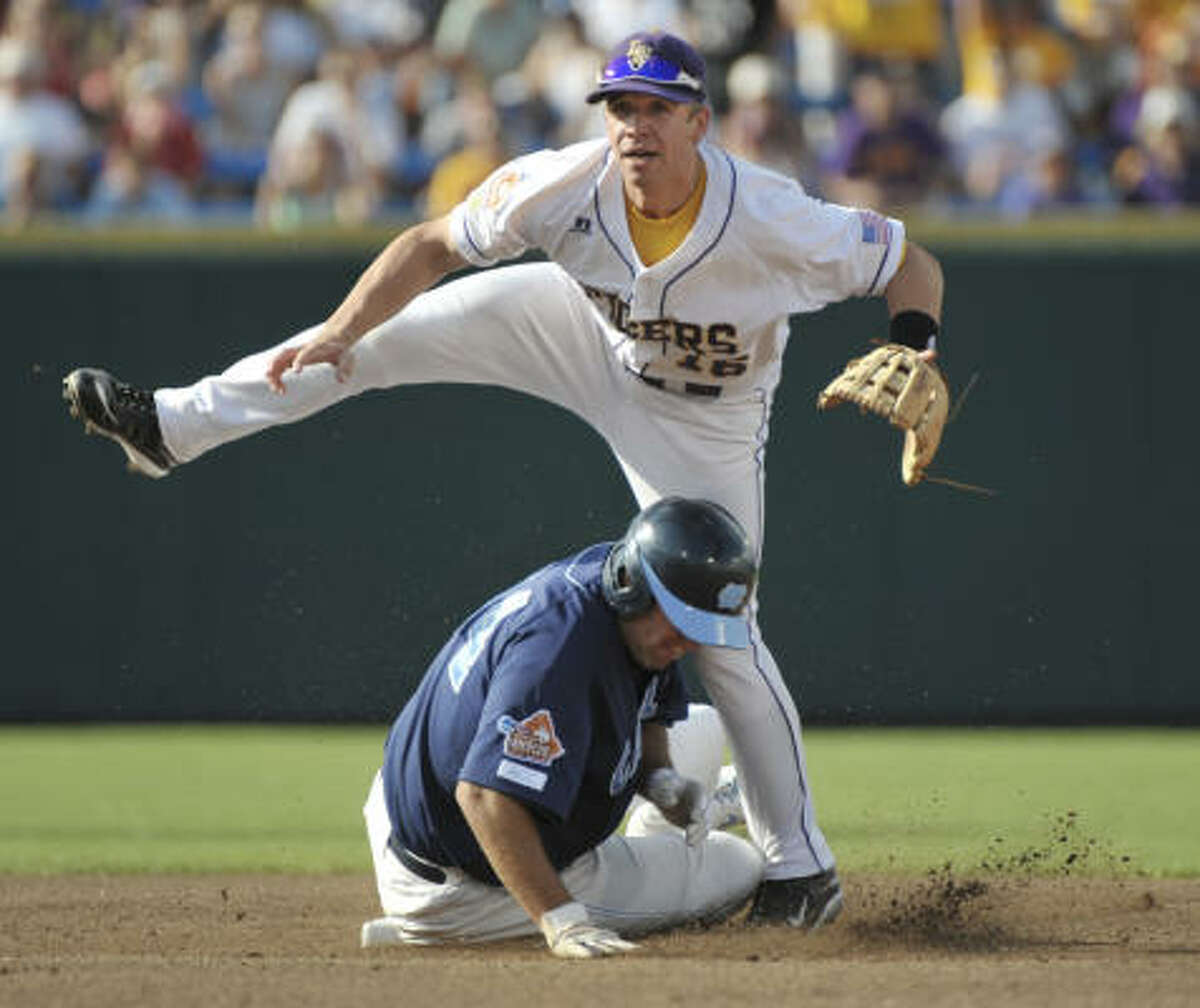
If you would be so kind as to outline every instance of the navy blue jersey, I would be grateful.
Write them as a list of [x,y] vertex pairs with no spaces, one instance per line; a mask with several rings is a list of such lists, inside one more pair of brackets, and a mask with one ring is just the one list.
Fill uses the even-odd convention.
[[669,723],[686,717],[686,696],[677,666],[653,674],[632,663],[614,615],[601,597],[601,566],[612,544],[604,543],[546,567],[486,603],[459,628],[431,664],[418,689],[397,718],[385,744],[383,782],[393,830],[404,847],[438,864],[459,867],[475,878],[496,885],[497,880],[453,797],[460,779],[504,793],[520,801],[532,813],[551,863],[560,870],[617,829],[639,784],[642,721]]

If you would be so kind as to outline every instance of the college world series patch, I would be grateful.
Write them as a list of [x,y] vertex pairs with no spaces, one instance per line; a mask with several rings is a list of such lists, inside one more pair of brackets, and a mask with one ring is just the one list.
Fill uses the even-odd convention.
[[519,721],[507,714],[497,720],[497,728],[505,737],[503,752],[509,757],[546,766],[550,765],[565,753],[565,748],[557,736],[552,716],[548,710],[542,709]]

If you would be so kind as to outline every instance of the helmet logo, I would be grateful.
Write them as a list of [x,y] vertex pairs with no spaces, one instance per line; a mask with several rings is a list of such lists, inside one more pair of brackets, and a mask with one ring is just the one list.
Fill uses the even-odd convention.
[[718,608],[724,611],[735,612],[741,607],[747,596],[747,587],[743,584],[732,582],[723,587],[717,595],[717,602]]
[[639,70],[652,59],[653,52],[650,46],[642,39],[635,39],[630,42],[626,56],[627,61],[631,69],[635,71]]

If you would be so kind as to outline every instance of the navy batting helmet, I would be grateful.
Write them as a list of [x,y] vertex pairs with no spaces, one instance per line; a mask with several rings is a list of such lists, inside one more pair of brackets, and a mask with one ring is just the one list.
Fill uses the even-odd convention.
[[605,599],[621,618],[638,616],[658,604],[672,624],[686,637],[698,643],[743,648],[749,645],[749,632],[745,609],[755,589],[757,574],[756,554],[744,530],[726,509],[710,501],[668,497],[648,506],[633,519],[623,539],[614,545],[605,562],[602,582]]

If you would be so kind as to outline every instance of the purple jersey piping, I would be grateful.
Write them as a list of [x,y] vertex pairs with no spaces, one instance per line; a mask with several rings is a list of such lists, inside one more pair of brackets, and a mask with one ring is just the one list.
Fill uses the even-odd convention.
[[892,245],[892,226],[889,222],[887,225],[887,240],[885,244],[884,256],[882,258],[876,273],[868,290],[868,295],[873,294],[880,277],[883,269],[889,257]]
[[[800,807],[800,829],[806,845],[816,864],[826,869],[814,846],[808,821],[809,790],[804,771],[804,763],[797,746],[796,733],[792,731],[787,714],[787,707],[781,699],[764,670],[760,657],[760,645],[752,633],[751,638],[751,653],[755,670],[774,701],[784,723],[788,726],[792,753],[802,795]],[[766,389],[756,389],[762,399],[763,409],[762,421],[756,436],[755,463],[758,477],[756,481],[758,506],[758,541],[760,558],[765,531],[764,526],[765,504],[763,497],[765,478],[762,449],[765,442],[764,433],[768,424],[770,409],[770,396]]]
[[474,240],[472,236],[467,218],[465,214],[462,215],[462,227],[464,235],[471,247],[481,259],[487,262],[492,262],[491,257],[487,256],[479,247]]
[[659,315],[665,317],[665,304],[668,292],[673,284],[698,264],[713,250],[723,237],[732,215],[737,193],[738,178],[735,164],[727,152],[721,151],[728,163],[732,178],[732,183],[729,201],[724,219],[718,233],[710,244],[690,263],[673,276],[664,286],[660,301]]
[[625,256],[613,238],[602,216],[599,196],[600,190],[600,181],[611,157],[611,151],[606,151],[604,160],[601,165],[599,174],[593,190],[593,196],[594,212],[598,223],[605,237],[617,255],[629,270],[631,277],[636,276],[636,271],[632,263]]

